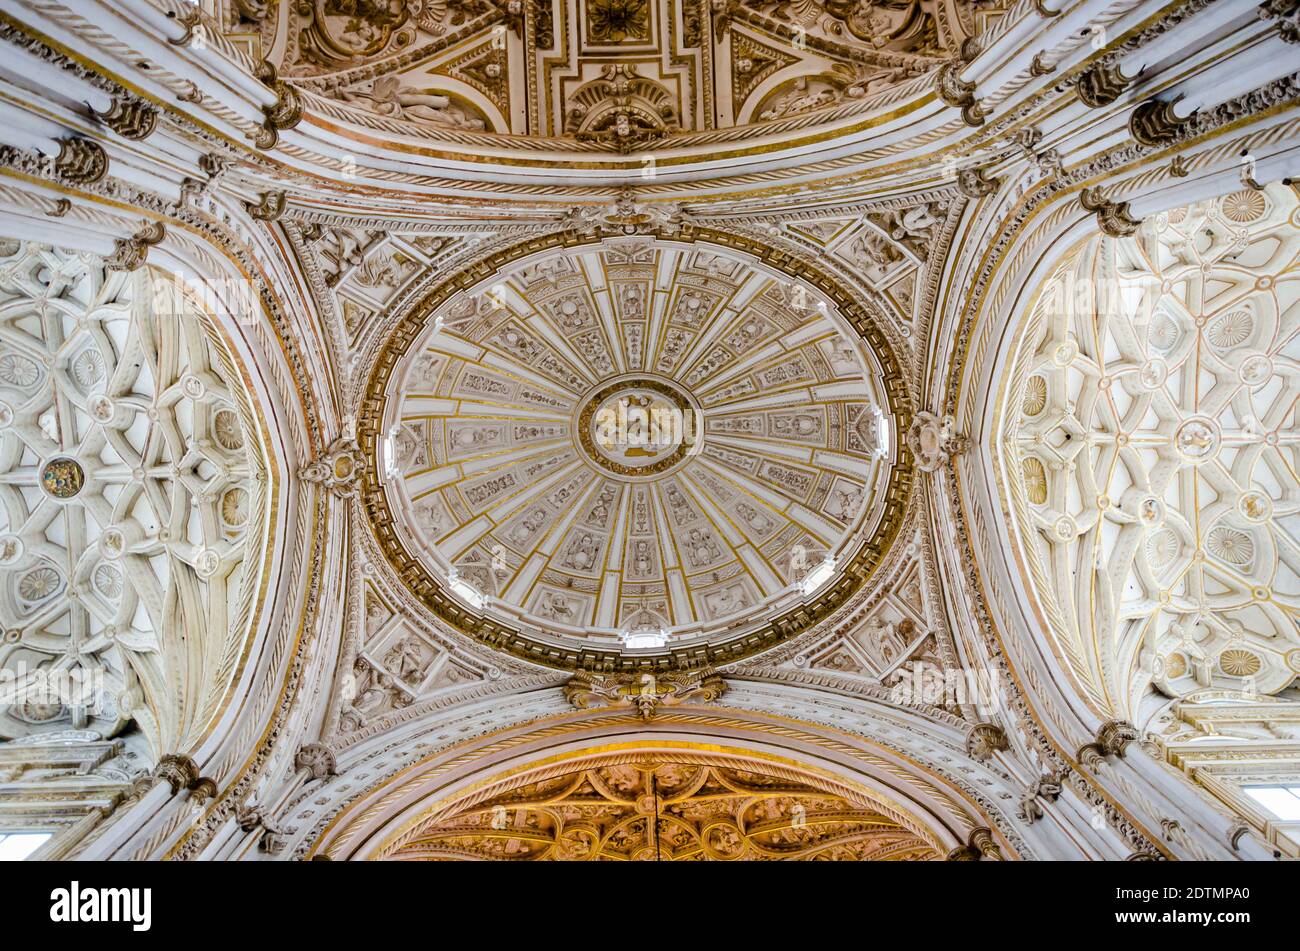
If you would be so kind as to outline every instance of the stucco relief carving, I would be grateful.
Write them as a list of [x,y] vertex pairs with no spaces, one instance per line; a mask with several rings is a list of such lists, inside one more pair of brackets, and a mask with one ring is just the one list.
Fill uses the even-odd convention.
[[196,301],[166,274],[148,269],[115,272],[104,259],[75,255],[34,244],[10,244],[0,259],[0,466],[7,474],[0,534],[0,575],[9,580],[0,599],[6,637],[0,647],[0,663],[10,670],[55,671],[71,665],[84,674],[91,692],[83,703],[31,698],[0,713],[0,736],[16,736],[74,725],[112,735],[133,719],[159,755],[200,734],[228,686],[253,613],[264,533],[266,467],[248,396],[231,356]]

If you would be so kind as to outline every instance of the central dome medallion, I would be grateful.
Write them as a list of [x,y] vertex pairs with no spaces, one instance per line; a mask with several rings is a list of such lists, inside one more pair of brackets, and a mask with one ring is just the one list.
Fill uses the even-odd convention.
[[667,379],[653,379],[635,375],[603,386],[583,400],[573,428],[583,454],[602,468],[619,476],[632,477],[652,476],[675,468],[702,446],[702,413],[690,394]]
[[850,569],[853,586],[874,566],[892,533],[896,427],[884,380],[897,366],[868,347],[827,294],[749,254],[701,241],[621,237],[494,261],[495,272],[474,286],[437,291],[393,333],[359,430],[375,458],[367,473],[366,500],[382,546],[407,583],[441,616],[498,645],[566,666],[566,657],[706,649],[738,639],[777,641],[775,619],[814,600]]

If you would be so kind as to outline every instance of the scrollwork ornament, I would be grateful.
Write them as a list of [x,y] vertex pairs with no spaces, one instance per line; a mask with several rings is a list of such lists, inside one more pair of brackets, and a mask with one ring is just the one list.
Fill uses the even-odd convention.
[[709,667],[691,671],[681,671],[604,674],[579,671],[563,687],[566,700],[577,709],[583,710],[601,707],[634,708],[643,721],[653,719],[658,708],[686,703],[713,703],[725,694],[727,687],[722,677]]

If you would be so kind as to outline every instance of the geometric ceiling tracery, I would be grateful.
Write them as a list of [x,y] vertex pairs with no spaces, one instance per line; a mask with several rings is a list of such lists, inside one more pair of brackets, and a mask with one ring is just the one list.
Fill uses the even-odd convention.
[[[0,250],[0,621],[5,629],[0,664],[18,680],[20,701],[0,714],[0,738],[73,726],[112,735],[134,718],[157,754],[193,742],[209,723],[234,676],[256,608],[267,529],[267,462],[240,372],[193,298],[163,271],[110,271],[100,258],[7,241]],[[77,692],[59,689],[59,679],[88,685],[84,706]]]
[[[472,603],[556,635],[616,644],[635,634],[672,643],[725,631],[800,601],[809,587],[830,579],[820,567],[830,559],[841,566],[880,517],[893,437],[878,364],[860,338],[839,323],[832,305],[808,286],[722,249],[638,238],[611,240],[574,252],[535,256],[440,307],[394,377],[385,425],[382,480],[404,544]],[[645,412],[644,438],[637,439],[637,408]]]
[[1029,564],[1030,579],[1061,649],[1097,706],[1141,724],[1163,698],[1278,695],[1300,674],[1300,379],[1300,202],[1293,187],[1275,184],[1262,191],[1248,189],[1153,217],[1133,238],[1092,238],[1054,272],[1043,290],[1007,396],[1003,434],[1004,476]]
[[771,774],[760,766],[675,760],[670,754],[647,754],[622,762],[600,765],[532,782],[468,805],[441,810],[439,817],[417,827],[383,857],[403,861],[487,860],[496,861],[893,861],[938,859],[941,854],[931,841],[870,800],[852,801],[840,787],[832,791],[798,776]]

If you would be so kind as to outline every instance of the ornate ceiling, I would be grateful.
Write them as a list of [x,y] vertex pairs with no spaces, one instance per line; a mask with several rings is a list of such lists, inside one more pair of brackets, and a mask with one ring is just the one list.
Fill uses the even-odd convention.
[[[0,738],[73,725],[112,735],[134,717],[157,754],[201,737],[237,670],[262,583],[261,556],[267,537],[267,467],[255,418],[236,363],[190,294],[166,272],[113,270],[95,256],[67,254],[42,245],[7,242],[0,246],[0,563],[5,581],[0,597],[4,629],[0,665],[23,682],[48,677],[50,702],[31,701],[0,709]],[[79,707],[55,700],[53,673],[72,671],[99,701]]]
[[[1299,782],[1296,278],[1300,82],[1293,0],[802,0],[11,0],[0,27],[0,202],[9,235],[0,260],[0,670],[86,670],[105,677],[107,706],[23,701],[1,719],[0,816],[18,798],[26,821],[102,823],[67,849],[89,857],[560,858],[1266,858],[1300,844],[1243,806],[1243,783]],[[170,279],[179,270],[202,284],[201,300]]]
[[690,754],[679,762],[669,754],[614,757],[608,764],[564,772],[524,784],[499,784],[495,790],[466,804],[438,810],[438,817],[419,824],[383,855],[391,860],[600,861],[800,861],[931,860],[939,857],[936,846],[896,814],[863,797],[852,797],[841,787],[814,782],[783,768],[730,764]]
[[274,4],[253,0],[230,0],[222,21],[228,36],[257,59],[268,58],[303,92],[307,111],[330,123],[408,136],[450,137],[465,144],[510,146],[510,136],[546,140],[548,149],[628,152],[730,139],[745,126],[799,118],[783,130],[839,121],[890,101],[890,91],[928,73],[1004,12],[1007,4],[958,0],[888,0],[855,4],[831,0],[424,0],[327,0]]
[[1300,470],[1300,206],[1295,189],[1278,184],[1261,191],[1247,189],[1155,217],[1132,238],[1094,238],[1068,256],[1043,288],[1015,370],[1002,437],[1007,483],[1035,589],[1059,646],[1098,706],[1141,723],[1152,711],[1150,690],[1177,700],[1223,690],[1251,698],[1281,693],[1300,675]]
[[618,646],[632,633],[669,648],[730,631],[794,605],[837,573],[820,567],[829,560],[842,569],[879,522],[896,437],[876,358],[823,295],[802,282],[717,246],[631,237],[529,257],[451,298],[426,316],[426,328],[389,379],[379,476],[401,541],[450,590],[506,620],[558,636]]

